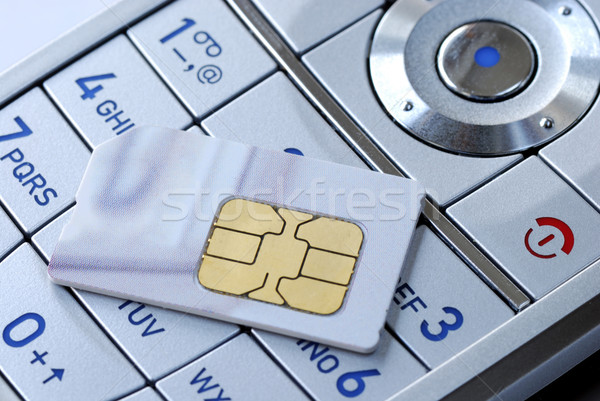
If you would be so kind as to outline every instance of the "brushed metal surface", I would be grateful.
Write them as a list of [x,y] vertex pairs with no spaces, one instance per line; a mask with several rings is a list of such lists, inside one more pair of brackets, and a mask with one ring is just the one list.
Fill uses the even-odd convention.
[[483,21],[463,25],[452,32],[441,44],[437,58],[437,68],[442,80],[447,87],[459,95],[474,101],[486,101],[491,102],[504,100],[524,89],[530,82],[536,70],[536,54],[526,37],[517,30],[506,24],[490,21]]
[[[600,77],[597,72],[600,68],[600,41],[595,24],[583,7],[575,1],[533,0],[476,1],[468,0],[439,0],[426,2],[419,0],[400,0],[393,4],[382,18],[374,35],[369,62],[372,81],[376,92],[387,111],[395,121],[414,135],[435,146],[459,153],[479,155],[498,155],[514,153],[545,143],[569,129],[587,111],[597,94]],[[435,62],[439,46],[451,31],[464,24],[481,20],[492,20],[513,26],[527,37],[535,49],[539,60],[537,73],[531,84],[517,96],[495,103],[477,103],[459,96],[447,88],[439,77]],[[564,6],[570,8],[568,15],[562,12]]]

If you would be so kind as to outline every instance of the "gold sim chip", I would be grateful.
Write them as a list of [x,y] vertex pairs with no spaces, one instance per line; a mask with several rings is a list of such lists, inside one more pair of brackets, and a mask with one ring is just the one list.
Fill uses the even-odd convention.
[[200,283],[206,288],[223,293],[245,297],[318,314],[332,314],[341,307],[351,279],[363,239],[363,232],[355,223],[310,214],[242,199],[232,199],[223,204],[217,216],[205,248],[198,274]]

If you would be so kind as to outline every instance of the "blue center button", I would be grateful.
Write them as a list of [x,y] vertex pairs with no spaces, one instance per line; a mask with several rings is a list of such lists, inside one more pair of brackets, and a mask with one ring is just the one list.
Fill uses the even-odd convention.
[[482,21],[461,26],[449,34],[442,42],[439,49],[437,59],[437,67],[439,75],[446,87],[456,94],[471,101],[484,102],[499,102],[515,96],[527,87],[532,80],[536,69],[536,57],[534,49],[529,40],[520,32],[514,28],[504,23],[489,21]]
[[473,57],[475,61],[480,67],[489,68],[496,66],[500,60],[500,55],[499,51],[495,48],[490,46],[486,46],[478,49]]

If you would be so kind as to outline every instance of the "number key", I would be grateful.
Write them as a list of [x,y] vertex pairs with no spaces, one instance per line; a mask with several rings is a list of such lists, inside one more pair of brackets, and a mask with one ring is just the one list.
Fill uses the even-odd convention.
[[89,153],[81,141],[52,105],[40,89],[35,88],[0,111],[0,198],[21,227],[27,232],[31,232],[74,201],[74,196],[88,161]]
[[212,136],[242,142],[255,146],[283,150],[290,153],[365,168],[365,165],[316,111],[282,72],[277,72],[202,122],[202,127]]
[[170,400],[257,400],[284,400],[294,401],[307,400],[305,396],[258,346],[247,334],[242,334],[194,362],[157,383],[157,388]]
[[254,332],[262,343],[314,398],[320,400],[383,400],[391,396],[425,374],[425,368],[385,330],[381,334],[381,340],[373,354],[360,354],[330,347],[311,341],[295,339],[257,330]]
[[201,1],[185,0],[176,2],[130,29],[127,33],[158,72],[196,118],[202,117],[218,106],[272,72],[276,66],[273,61],[240,23],[224,2],[216,0]]
[[125,36],[121,35],[102,46],[48,80],[44,85],[48,91],[89,144],[94,147],[116,135],[124,134],[137,126],[148,125],[161,126],[178,129],[186,128],[192,121],[191,117],[179,103]]
[[50,282],[47,275],[46,266],[29,244],[24,244],[0,263],[0,305],[4,306],[0,319],[0,367],[9,380],[15,384],[25,399],[61,400],[112,399],[122,396],[143,386],[144,380],[65,289]]
[[427,228],[422,226],[417,229],[412,242],[412,250],[406,260],[401,280],[397,287],[388,316],[388,323],[396,333],[430,368],[434,368],[479,339],[513,316],[512,311],[437,237]]

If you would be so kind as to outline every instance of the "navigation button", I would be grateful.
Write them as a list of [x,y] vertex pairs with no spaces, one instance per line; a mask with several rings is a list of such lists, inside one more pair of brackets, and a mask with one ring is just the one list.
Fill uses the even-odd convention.
[[503,23],[488,21],[465,24],[453,31],[443,42],[440,47],[437,60],[438,71],[445,85],[457,94],[471,100],[486,101],[500,101],[514,95],[525,88],[532,78],[536,67],[536,56],[532,46],[525,36],[514,28]]
[[374,30],[381,17],[380,11],[376,11],[303,56],[302,60],[316,77],[356,122],[364,129],[366,133],[391,159],[407,177],[415,179],[425,186],[430,197],[443,205],[453,201],[462,196],[480,183],[497,174],[521,159],[520,155],[501,157],[468,157],[450,153],[432,147],[408,134],[392,121],[381,106],[373,90],[370,80],[367,60]]

